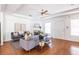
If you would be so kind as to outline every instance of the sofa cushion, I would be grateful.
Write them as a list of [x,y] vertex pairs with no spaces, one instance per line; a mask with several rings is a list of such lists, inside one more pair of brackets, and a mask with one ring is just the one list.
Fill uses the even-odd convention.
[[12,34],[16,37],[19,35],[17,34],[19,33],[15,32]]
[[28,35],[26,33],[24,37],[26,41],[27,39],[28,41]]

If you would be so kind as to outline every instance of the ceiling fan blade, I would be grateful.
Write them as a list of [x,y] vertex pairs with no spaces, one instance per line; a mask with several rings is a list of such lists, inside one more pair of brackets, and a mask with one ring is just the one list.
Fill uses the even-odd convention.
[[48,12],[48,10],[43,11],[46,12]]

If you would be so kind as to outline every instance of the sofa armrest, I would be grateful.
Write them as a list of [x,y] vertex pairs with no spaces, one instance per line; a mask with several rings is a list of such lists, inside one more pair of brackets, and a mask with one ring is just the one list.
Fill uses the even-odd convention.
[[26,50],[28,51],[29,50],[35,47],[35,41],[33,40],[28,40],[20,39],[20,47],[21,47]]

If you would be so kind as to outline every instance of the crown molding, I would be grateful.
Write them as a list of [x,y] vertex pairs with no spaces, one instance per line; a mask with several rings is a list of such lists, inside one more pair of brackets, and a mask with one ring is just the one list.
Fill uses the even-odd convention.
[[73,14],[79,13],[79,7],[71,10],[69,10],[65,11],[53,14],[47,17],[40,17],[44,20],[46,19],[58,17],[65,16]]

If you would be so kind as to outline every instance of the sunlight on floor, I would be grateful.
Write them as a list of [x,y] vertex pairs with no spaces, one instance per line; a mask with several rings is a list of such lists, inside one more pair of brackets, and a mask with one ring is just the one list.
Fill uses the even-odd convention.
[[71,54],[74,55],[79,55],[79,47],[74,46],[73,45],[70,49]]

